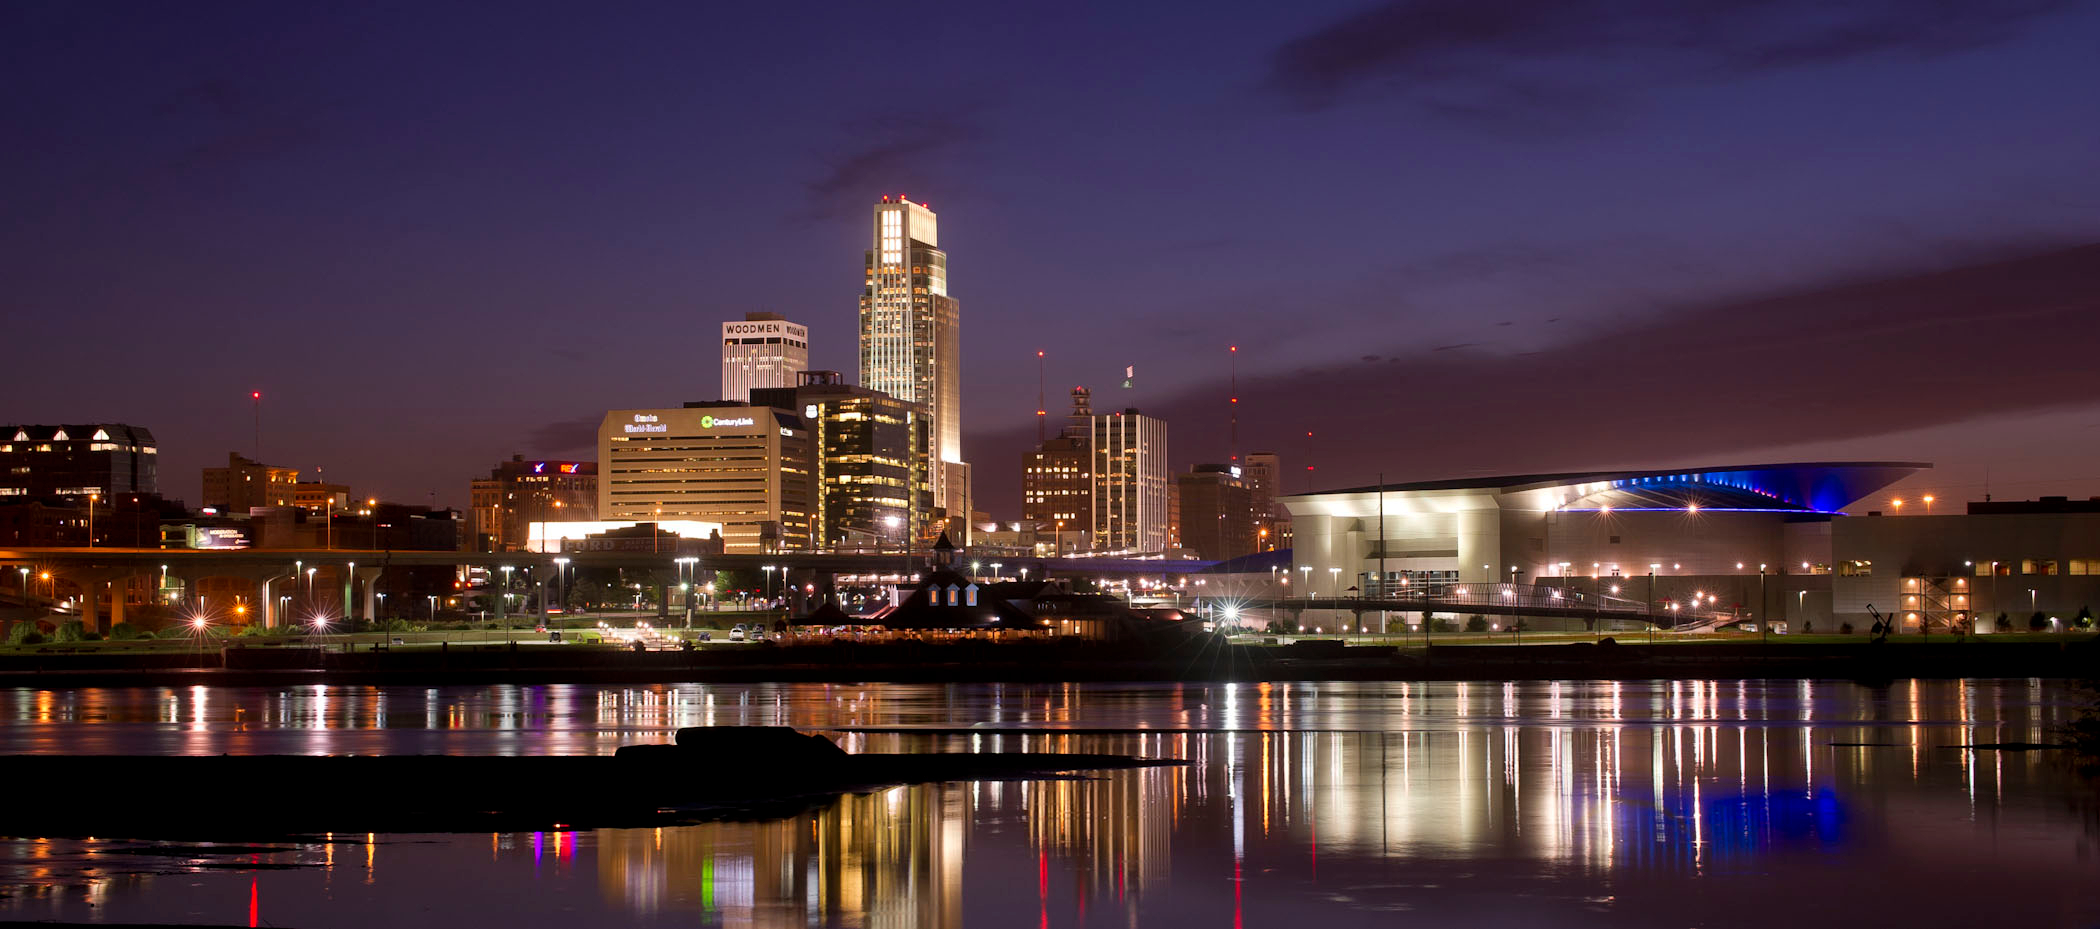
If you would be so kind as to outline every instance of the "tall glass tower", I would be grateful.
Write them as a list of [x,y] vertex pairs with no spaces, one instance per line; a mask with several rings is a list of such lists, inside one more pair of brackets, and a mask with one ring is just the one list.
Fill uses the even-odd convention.
[[956,544],[966,544],[971,505],[969,468],[961,457],[960,403],[959,306],[948,293],[947,254],[940,248],[936,215],[924,205],[900,197],[882,197],[873,212],[872,248],[866,252],[864,289],[860,300],[859,337],[861,385],[925,407],[932,421],[930,474],[935,506],[946,510],[947,524],[942,527]]

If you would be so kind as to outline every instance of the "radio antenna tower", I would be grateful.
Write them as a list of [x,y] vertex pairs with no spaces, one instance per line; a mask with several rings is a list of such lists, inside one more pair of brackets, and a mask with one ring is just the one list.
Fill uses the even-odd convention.
[[261,436],[260,413],[262,395],[259,390],[255,390],[250,392],[253,405],[254,421],[254,436],[255,458],[257,462],[262,461],[262,445]]
[[1038,408],[1036,412],[1036,420],[1038,428],[1038,444],[1040,445],[1045,439],[1046,406],[1044,372],[1044,352],[1040,350],[1037,353],[1039,371],[1038,398]]
[[1236,374],[1237,358],[1237,345],[1229,347],[1230,359],[1230,400],[1229,407],[1230,413],[1229,436],[1229,463],[1235,465],[1239,463],[1237,439],[1237,378]]

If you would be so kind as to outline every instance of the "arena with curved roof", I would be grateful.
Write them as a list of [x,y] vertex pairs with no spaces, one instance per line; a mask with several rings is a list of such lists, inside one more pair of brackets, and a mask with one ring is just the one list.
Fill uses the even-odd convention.
[[1431,481],[1351,488],[1279,497],[1293,520],[1293,557],[1302,583],[1321,594],[1377,596],[1404,588],[1454,583],[1547,583],[1583,588],[1615,578],[1655,575],[1665,591],[1743,590],[1745,577],[1757,581],[1765,596],[1789,589],[1782,577],[1830,573],[1830,519],[1930,464],[1911,462],[1810,462],[1629,471],[1553,473]]

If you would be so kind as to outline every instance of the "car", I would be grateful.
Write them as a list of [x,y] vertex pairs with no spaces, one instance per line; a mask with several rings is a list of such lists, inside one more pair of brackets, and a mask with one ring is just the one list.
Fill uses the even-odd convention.
[[754,623],[749,627],[748,634],[751,641],[764,641],[767,636],[766,629],[762,623]]
[[747,635],[747,630],[744,624],[739,623],[732,627],[729,633],[729,641],[736,642],[746,641]]

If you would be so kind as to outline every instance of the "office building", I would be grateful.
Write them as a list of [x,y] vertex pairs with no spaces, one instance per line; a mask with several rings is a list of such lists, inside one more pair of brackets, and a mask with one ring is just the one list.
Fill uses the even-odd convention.
[[1252,495],[1257,550],[1269,551],[1290,547],[1290,519],[1276,501],[1282,486],[1283,472],[1279,454],[1272,452],[1253,452],[1244,457],[1243,477]]
[[598,463],[589,461],[531,460],[516,455],[492,469],[488,477],[474,480],[470,486],[471,523],[469,529],[479,546],[495,552],[525,549],[528,538],[527,526],[533,522],[597,520],[598,500]]
[[1024,521],[1086,532],[1095,551],[1157,554],[1171,546],[1171,514],[1173,483],[1167,471],[1166,423],[1141,414],[1135,409],[1097,415],[1090,408],[1090,391],[1081,386],[1072,391],[1073,410],[1063,431],[1023,457]]
[[753,389],[794,387],[798,373],[809,369],[809,350],[807,328],[773,313],[747,313],[743,321],[723,322],[722,327],[722,366],[721,399],[726,402],[748,402]]
[[205,468],[202,472],[202,507],[223,514],[245,514],[251,509],[261,507],[290,507],[296,505],[299,470],[269,466],[234,453],[228,453],[228,465],[223,468]]
[[1093,531],[1096,548],[1100,551],[1147,554],[1164,552],[1168,546],[1168,530],[1170,482],[1167,461],[1166,423],[1132,408],[1092,417]]
[[1252,554],[1258,550],[1253,492],[1240,466],[1221,464],[1195,465],[1190,472],[1176,476],[1180,547],[1193,552],[1199,559],[1219,561]]
[[613,410],[605,415],[599,437],[598,519],[612,521],[689,520],[721,524],[725,551],[736,554],[807,550],[811,547],[814,498],[811,433],[800,413],[735,403],[696,403],[681,408]]
[[821,550],[901,551],[928,548],[940,532],[933,524],[931,425],[923,407],[867,388],[847,385],[836,371],[812,371],[801,374],[796,387],[753,390],[752,405],[799,412],[812,433],[815,546]]
[[1057,435],[1045,440],[1036,449],[1023,453],[1023,522],[1052,530],[1054,539],[1062,539],[1069,530],[1071,546],[1054,543],[1062,553],[1086,550],[1077,546],[1081,536],[1090,539],[1093,523],[1092,415],[1088,388],[1076,386],[1071,393],[1073,408],[1066,427]]
[[141,427],[113,423],[92,424],[0,426],[0,498],[109,497],[118,494],[157,494],[157,448],[151,432]]
[[932,479],[935,504],[947,518],[946,530],[958,544],[964,544],[972,505],[969,470],[961,455],[961,376],[958,302],[949,294],[947,256],[939,246],[937,217],[926,205],[884,196],[873,212],[872,245],[865,255],[864,290],[860,300],[859,350],[861,385],[924,407],[932,420]]

